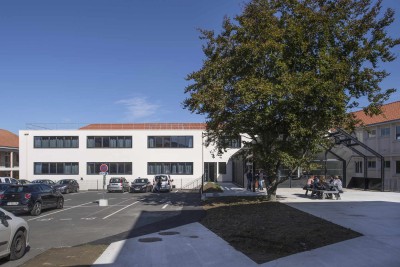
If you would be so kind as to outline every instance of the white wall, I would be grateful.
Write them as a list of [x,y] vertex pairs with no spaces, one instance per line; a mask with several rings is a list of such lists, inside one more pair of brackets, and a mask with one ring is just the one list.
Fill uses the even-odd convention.
[[[70,178],[78,180],[82,190],[102,188],[102,175],[87,175],[87,162],[132,162],[132,175],[123,175],[130,181],[137,177],[147,177],[153,179],[152,175],[147,175],[147,162],[193,162],[193,175],[172,175],[177,188],[201,177],[203,170],[203,162],[227,162],[232,154],[233,154],[239,149],[231,149],[221,157],[217,156],[214,158],[211,153],[212,148],[206,148],[202,146],[202,130],[21,130],[19,133],[20,151],[20,177],[30,180],[39,179],[48,179],[57,180],[65,178]],[[79,175],[34,175],[34,162],[79,162]],[[162,136],[177,136],[188,135],[193,136],[193,148],[147,148],[147,136]],[[109,148],[87,148],[86,140],[88,136],[132,136],[132,148],[115,149]],[[79,136],[79,148],[34,148],[34,136]],[[232,169],[230,164],[228,163],[227,170],[227,174],[218,176],[218,181],[232,181]]]

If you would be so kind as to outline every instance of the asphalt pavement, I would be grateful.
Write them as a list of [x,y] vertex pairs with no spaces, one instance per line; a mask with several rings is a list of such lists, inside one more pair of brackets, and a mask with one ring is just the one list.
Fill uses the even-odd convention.
[[[312,199],[304,195],[304,191],[300,188],[279,188],[277,193],[279,201],[298,209],[363,234],[361,237],[337,243],[316,249],[296,254],[258,265],[242,253],[237,251],[225,241],[194,220],[197,216],[192,216],[192,220],[182,221],[180,226],[160,230],[111,243],[101,256],[96,261],[92,266],[219,266],[248,266],[281,267],[294,266],[298,267],[323,266],[353,267],[358,266],[373,267],[377,266],[394,267],[400,266],[400,229],[399,225],[400,217],[400,193],[346,190],[339,200],[328,200]],[[207,195],[207,197],[230,195],[256,195],[265,194],[265,192],[250,192],[230,184],[222,184],[225,193]]]

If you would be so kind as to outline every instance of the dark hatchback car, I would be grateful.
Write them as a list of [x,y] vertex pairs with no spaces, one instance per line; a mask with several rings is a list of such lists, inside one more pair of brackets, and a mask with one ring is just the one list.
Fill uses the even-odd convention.
[[12,185],[0,194],[0,207],[8,211],[13,212],[29,212],[35,216],[39,215],[43,209],[51,208],[55,208],[62,209],[64,204],[64,198],[61,193],[57,190],[46,184],[34,184],[20,185]]
[[73,192],[77,193],[78,191],[79,193],[79,183],[74,179],[64,179],[60,180],[52,187],[58,190],[62,193],[66,193],[67,194]]
[[130,193],[135,192],[151,192],[153,188],[153,186],[149,179],[145,178],[137,178],[131,183],[130,188]]

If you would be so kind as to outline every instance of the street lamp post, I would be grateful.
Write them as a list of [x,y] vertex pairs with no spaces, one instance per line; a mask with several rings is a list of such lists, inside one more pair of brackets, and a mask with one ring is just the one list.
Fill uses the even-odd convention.
[[203,140],[204,136],[204,134],[205,133],[201,132],[202,144],[202,167],[201,184],[201,189],[200,191],[201,199],[203,199],[203,194],[204,178],[204,138]]
[[29,137],[28,139],[29,133],[25,133],[24,136],[26,136],[25,141],[26,145],[25,143],[25,177],[23,178],[28,179],[28,145]]

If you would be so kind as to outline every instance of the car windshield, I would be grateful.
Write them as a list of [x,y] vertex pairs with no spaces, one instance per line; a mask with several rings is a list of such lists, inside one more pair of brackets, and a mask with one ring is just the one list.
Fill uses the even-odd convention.
[[0,184],[0,191],[3,191],[7,189],[10,185],[8,184]]
[[161,179],[161,181],[168,181],[168,180],[167,176],[156,176],[156,180]]
[[110,183],[121,183],[122,182],[120,178],[112,178],[111,180],[110,178]]
[[138,183],[147,183],[148,179],[135,179],[135,181],[133,182]]
[[69,182],[69,180],[61,180],[56,183],[60,184],[68,184]]

